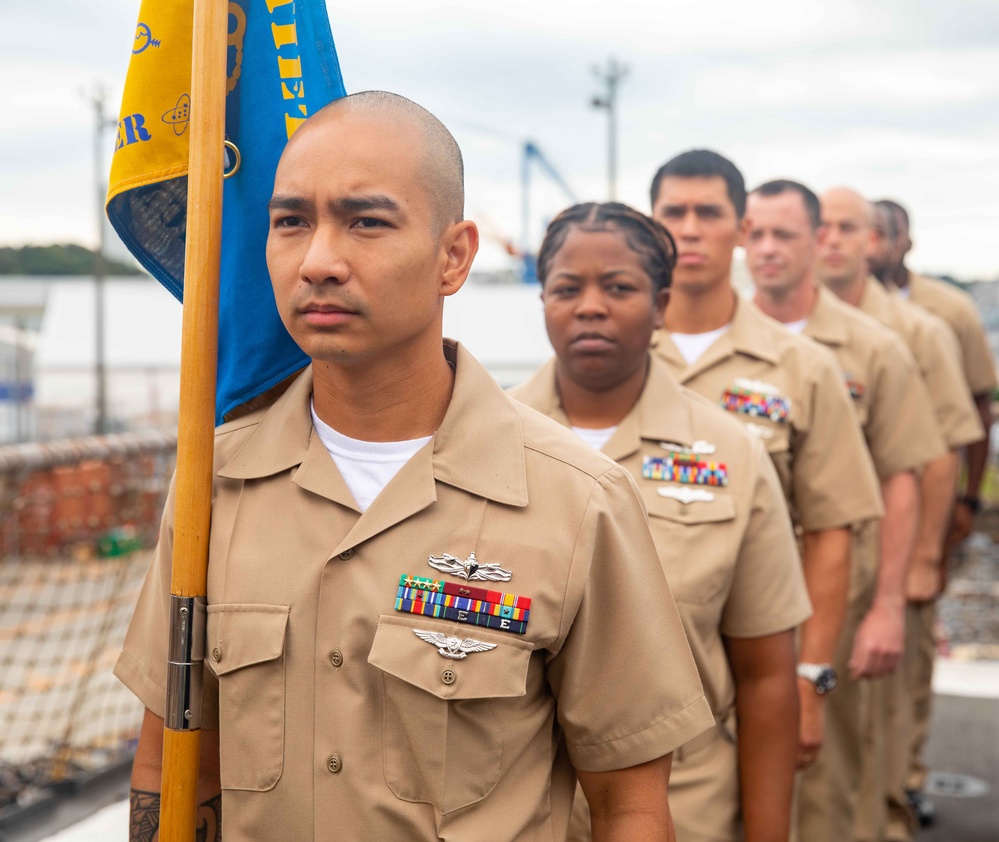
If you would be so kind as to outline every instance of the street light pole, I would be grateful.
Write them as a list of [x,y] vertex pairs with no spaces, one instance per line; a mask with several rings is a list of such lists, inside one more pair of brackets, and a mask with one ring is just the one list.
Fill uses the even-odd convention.
[[94,162],[97,205],[97,246],[94,258],[95,310],[95,433],[100,435],[108,432],[107,396],[106,390],[105,325],[105,279],[106,273],[104,207],[106,195],[105,175],[103,161],[104,129],[113,124],[105,115],[106,90],[98,82],[90,96],[95,116],[94,143]]
[[608,199],[615,202],[617,191],[617,98],[618,88],[629,72],[629,68],[612,57],[608,61],[606,69],[596,66],[593,69],[594,74],[605,88],[604,92],[593,97],[590,103],[594,108],[607,110],[608,118]]

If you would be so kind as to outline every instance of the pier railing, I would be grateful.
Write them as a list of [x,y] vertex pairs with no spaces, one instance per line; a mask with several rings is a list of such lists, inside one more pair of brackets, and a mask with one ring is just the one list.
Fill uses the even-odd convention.
[[111,674],[155,541],[175,459],[176,435],[173,431],[123,434],[0,447],[0,820],[128,758],[133,751],[142,715],[141,705]]

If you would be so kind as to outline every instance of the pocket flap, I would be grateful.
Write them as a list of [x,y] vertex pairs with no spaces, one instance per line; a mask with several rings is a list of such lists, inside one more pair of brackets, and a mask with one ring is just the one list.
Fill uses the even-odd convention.
[[659,486],[652,487],[642,486],[642,495],[650,516],[663,518],[685,524],[720,522],[735,518],[735,501],[728,493],[721,494],[711,487],[693,486],[681,486],[685,488],[706,490],[715,495],[711,501],[698,500],[686,503],[680,500],[662,496],[658,492]]
[[276,659],[283,654],[289,606],[249,604],[209,604],[207,611],[207,624],[206,661],[218,676],[252,665]]
[[[448,623],[416,615],[401,617],[382,615],[379,621],[367,662],[384,672],[442,699],[460,699],[513,697],[525,695],[529,660],[534,647],[531,643],[472,625]],[[439,654],[438,647],[417,636],[416,630],[439,633],[464,639],[471,638],[484,643],[495,644],[495,648],[486,651],[470,652],[463,659],[449,659]],[[445,682],[445,671],[450,682]]]
[[768,453],[782,453],[788,451],[790,447],[790,427],[785,423],[773,423],[762,421],[743,421],[745,428],[763,443]]

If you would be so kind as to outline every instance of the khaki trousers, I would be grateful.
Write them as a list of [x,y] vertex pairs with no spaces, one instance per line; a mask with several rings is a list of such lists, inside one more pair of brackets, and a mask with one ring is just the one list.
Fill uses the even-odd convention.
[[909,805],[905,790],[922,788],[925,772],[913,773],[914,758],[918,759],[927,736],[932,694],[932,669],[935,646],[933,631],[936,613],[936,603],[909,604],[906,611],[906,650],[902,665],[894,674],[881,681],[883,692],[873,707],[870,740],[884,740],[883,761],[879,764],[875,758],[864,770],[859,818],[855,831],[856,842],[911,842],[916,828],[916,819]]
[[851,559],[851,581],[850,596],[834,662],[839,681],[837,687],[824,699],[825,733],[823,746],[815,762],[799,775],[795,826],[796,838],[802,842],[845,842],[852,838],[869,719],[870,681],[852,681],[849,676],[848,663],[858,628],[871,607],[876,585],[878,531],[875,524],[868,524],[855,531]]
[[885,722],[889,717],[888,708],[893,702],[892,682],[894,675],[882,678],[867,681],[868,703],[865,713],[864,738],[862,753],[862,767],[855,811],[855,820],[853,835],[854,842],[883,842],[887,818],[885,794]]
[[906,657],[912,656],[907,668],[907,678],[913,706],[913,715],[909,751],[909,766],[905,789],[918,791],[924,788],[928,771],[923,762],[923,752],[928,738],[932,709],[932,692],[933,669],[937,646],[935,627],[937,616],[937,605],[935,601],[921,606],[913,606],[909,616],[913,618],[911,634],[915,637],[911,647],[907,646]]
[[[696,738],[690,748],[685,747],[674,753],[669,786],[669,803],[678,842],[739,842],[741,835],[739,824],[740,811],[737,749],[734,736],[728,728],[717,726],[705,739]],[[588,842],[591,838],[589,809],[583,792],[577,783],[567,842]]]

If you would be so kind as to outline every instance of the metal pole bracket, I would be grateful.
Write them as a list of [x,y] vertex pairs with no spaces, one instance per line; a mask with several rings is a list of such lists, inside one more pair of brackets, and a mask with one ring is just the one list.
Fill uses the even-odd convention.
[[171,594],[170,601],[170,626],[168,660],[166,719],[166,728],[185,731],[200,729],[202,720],[202,695],[206,626],[206,601],[204,597],[183,597]]

